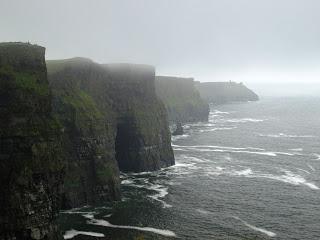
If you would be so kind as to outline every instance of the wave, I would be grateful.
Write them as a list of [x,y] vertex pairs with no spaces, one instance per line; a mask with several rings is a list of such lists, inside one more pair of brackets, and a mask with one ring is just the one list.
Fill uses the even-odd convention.
[[288,149],[291,151],[295,151],[298,152],[296,151],[300,152],[303,151],[303,148],[294,148],[292,149]]
[[202,133],[203,132],[212,132],[216,131],[231,130],[238,128],[236,127],[219,127],[221,128],[218,128],[204,129],[198,131],[200,132]]
[[125,179],[127,180],[123,180],[122,179],[121,184],[126,185],[130,185],[134,183],[133,180],[131,180]]
[[240,123],[255,122],[261,122],[265,121],[264,119],[260,119],[246,118],[242,118],[238,119],[231,119],[225,120],[226,122],[235,123]]
[[253,174],[253,171],[249,168],[244,170],[239,171],[235,171],[235,174],[241,176],[247,176]]
[[[276,155],[294,156],[298,155],[301,156],[301,154],[299,153],[278,152],[276,151],[266,151],[265,149],[252,147],[227,147],[223,146],[205,145],[194,145],[188,146],[176,145],[172,144],[172,147],[177,151],[188,151],[209,152],[219,152],[240,153],[244,153],[251,154],[264,155],[274,157],[278,156]],[[318,157],[320,161],[320,155],[316,156]],[[253,151],[247,151],[249,150],[255,150]]]
[[190,136],[189,134],[185,134],[181,135],[171,136],[171,140],[174,141],[178,140],[179,139],[186,138]]
[[176,237],[176,235],[173,231],[160,229],[149,227],[138,227],[134,226],[118,225],[111,224],[110,222],[106,221],[107,220],[99,219],[92,218],[88,220],[87,223],[93,225],[102,226],[111,228],[130,229],[142,231],[146,232],[150,232],[164,236],[169,237]]
[[214,213],[211,212],[206,210],[200,209],[196,209],[197,212],[200,213],[204,215],[209,215]]
[[312,165],[308,164],[306,165],[313,171],[315,171],[315,169]]
[[308,174],[312,174],[310,172],[304,169],[299,168],[295,168],[298,170],[304,172]]
[[156,184],[149,187],[146,189],[152,190],[157,192],[156,194],[152,195],[148,195],[148,197],[153,199],[157,201],[162,203],[163,204],[163,208],[169,208],[173,206],[169,204],[168,204],[160,198],[164,198],[167,194],[168,196],[168,188],[163,186],[163,185]]
[[[275,175],[266,173],[256,172],[249,168],[238,170],[231,169],[231,170],[224,167],[215,167],[213,170],[212,168],[206,172],[206,175],[209,176],[214,175],[212,176],[227,175],[238,177],[260,178],[264,178],[279,181],[293,185],[298,186],[303,185],[301,186],[306,186],[313,190],[319,190],[320,188],[318,186],[311,182],[309,182],[303,177],[301,175],[295,174],[288,170],[283,170],[284,174],[280,175]],[[303,169],[299,169],[297,170],[303,171],[309,174],[311,173]]]
[[215,110],[214,110],[209,113],[211,114],[230,114],[230,112]]
[[188,148],[214,148],[223,149],[240,150],[257,150],[264,151],[266,150],[262,148],[250,147],[229,147],[225,146],[209,145],[189,145],[191,146],[183,145],[176,145],[172,144],[173,147]]
[[231,216],[235,219],[241,221],[244,225],[253,230],[256,231],[260,232],[270,237],[275,237],[276,235],[276,233],[270,231],[262,228],[259,228],[255,226],[248,223],[240,218],[236,216]]
[[101,233],[92,232],[80,231],[73,229],[66,231],[63,237],[65,239],[71,239],[78,235],[84,235],[88,236],[97,237],[102,238],[100,237],[105,237],[105,235]]
[[307,182],[307,180],[301,176],[293,173],[290,171],[286,170],[284,175],[276,176],[277,175],[267,174],[262,174],[254,176],[252,177],[258,177],[271,179],[284,182],[287,183],[298,186],[299,185],[304,185],[308,187],[313,190],[319,190],[319,187],[317,186],[313,183]]
[[315,157],[316,158],[312,160],[319,161],[320,161],[320,154],[316,153],[314,153],[311,155]]
[[277,134],[259,134],[261,133],[257,134],[262,137],[266,137],[279,138],[314,138],[317,136],[309,135],[293,135],[281,133]]

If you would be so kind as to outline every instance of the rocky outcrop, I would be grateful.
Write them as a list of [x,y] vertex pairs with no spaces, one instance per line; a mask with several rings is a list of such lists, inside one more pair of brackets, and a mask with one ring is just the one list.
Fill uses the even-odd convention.
[[172,134],[173,136],[182,135],[184,134],[184,132],[182,124],[179,122],[177,124],[176,122],[176,127]]
[[58,213],[59,191],[63,176],[63,152],[61,147],[60,134],[61,127],[52,115],[51,106],[51,93],[48,85],[45,58],[45,48],[33,45],[20,43],[1,43],[0,48],[0,169],[0,239],[58,239],[59,235],[54,221]]
[[168,112],[169,120],[172,123],[180,122],[184,123],[188,122],[207,121],[208,119],[209,111],[209,107],[207,103],[201,98],[199,92],[195,87],[195,83],[193,78],[183,78],[163,76],[156,76],[156,91],[158,96],[164,103]]
[[241,83],[231,82],[207,82],[203,83],[197,82],[196,87],[199,91],[202,98],[206,100],[207,102],[215,104],[221,104],[231,102],[254,101],[260,100],[259,99],[258,95]]

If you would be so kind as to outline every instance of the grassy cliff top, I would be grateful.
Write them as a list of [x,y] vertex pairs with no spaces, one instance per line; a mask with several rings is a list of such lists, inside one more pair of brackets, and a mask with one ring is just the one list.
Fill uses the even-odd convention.
[[40,46],[28,43],[16,42],[4,42],[0,44],[0,66],[10,66],[17,70],[33,70],[38,69],[45,66],[45,48]]
[[76,57],[67,59],[49,60],[46,60],[47,69],[49,74],[52,74],[62,70],[67,67],[70,66],[80,66],[85,64],[85,65],[94,63],[91,59],[79,57]]

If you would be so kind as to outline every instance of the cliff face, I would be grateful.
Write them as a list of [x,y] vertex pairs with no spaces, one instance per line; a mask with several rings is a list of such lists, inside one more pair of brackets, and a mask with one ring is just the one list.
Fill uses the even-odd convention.
[[53,240],[60,239],[60,235],[54,222],[60,208],[69,208],[89,204],[95,204],[119,198],[119,170],[136,172],[157,170],[174,164],[174,159],[165,107],[155,94],[155,69],[150,66],[126,64],[100,65],[89,60],[80,58],[60,61],[48,61],[50,87],[47,78],[47,70],[44,57],[45,49],[34,45],[18,43],[0,44],[0,190],[0,239],[42,239]]
[[161,76],[156,76],[156,92],[160,99],[164,102],[171,122],[189,122],[206,121],[208,120],[209,108],[208,104],[201,98],[199,93],[195,86],[195,81],[191,78],[184,78]]
[[115,156],[115,138],[114,115],[106,98],[104,89],[108,87],[105,72],[100,66],[87,59],[76,58],[76,59],[47,61],[50,84],[53,91],[53,108],[54,112],[64,127],[63,142],[65,147],[64,149],[67,155],[66,168],[66,175],[63,187],[63,191],[62,208],[68,208],[82,206],[88,204],[92,205],[101,203],[105,201],[119,199],[120,195],[120,187],[119,172]]
[[61,126],[51,115],[51,95],[48,85],[45,58],[45,48],[33,45],[18,43],[1,43],[0,48],[0,175],[0,187],[1,191],[0,198],[0,239],[58,239],[57,227],[54,223],[55,218],[58,213],[59,191],[63,176],[63,153],[60,142],[60,134]]
[[231,102],[248,101],[255,101],[259,100],[258,94],[256,94],[241,83],[229,82],[209,82],[203,83],[197,82],[196,87],[200,93],[202,98],[209,102],[209,103],[220,104]]
[[119,164],[120,170],[137,172],[158,170],[162,167],[167,167],[174,164],[174,158],[171,146],[171,141],[167,118],[167,115],[164,104],[157,98],[155,91],[155,71],[154,67],[144,65],[122,64],[112,64],[104,66],[111,78],[111,88],[107,89],[107,93],[113,101],[112,106],[117,115],[116,157]]
[[173,152],[171,146],[170,137],[164,105],[156,98],[154,87],[154,68],[149,66],[125,64],[99,65],[89,60],[77,58],[59,61],[48,61],[49,80],[54,93],[54,111],[64,126],[64,145],[67,156],[66,176],[63,191],[63,207],[67,208],[96,203],[119,198],[119,170],[129,172],[152,171],[174,164]]

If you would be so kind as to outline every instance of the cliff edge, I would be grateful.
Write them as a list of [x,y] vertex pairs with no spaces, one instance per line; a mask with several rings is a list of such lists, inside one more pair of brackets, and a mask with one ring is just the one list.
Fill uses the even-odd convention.
[[45,59],[45,48],[39,46],[21,43],[0,43],[0,50],[0,178],[0,187],[1,191],[0,198],[0,239],[58,239],[59,234],[54,222],[59,210],[59,192],[63,177],[63,153],[60,138],[61,127],[52,115],[51,104],[51,93],[49,89]]
[[197,82],[195,86],[199,90],[201,97],[210,103],[217,104],[221,104],[231,102],[254,101],[258,101],[259,99],[258,95],[241,83],[231,82],[232,81],[228,82]]
[[186,78],[163,76],[156,76],[156,92],[158,96],[164,103],[166,107],[168,113],[169,121],[172,123],[180,122],[181,123],[191,122],[206,121],[208,120],[209,108],[208,104],[200,97],[200,93],[198,91],[195,87],[195,83],[193,78]]

